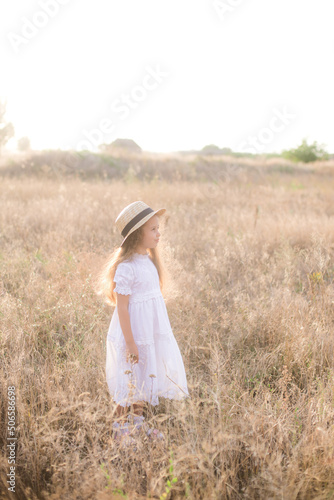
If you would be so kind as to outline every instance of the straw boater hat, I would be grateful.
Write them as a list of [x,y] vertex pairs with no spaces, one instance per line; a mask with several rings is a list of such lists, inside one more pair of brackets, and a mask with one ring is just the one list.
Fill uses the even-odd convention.
[[135,201],[123,209],[116,219],[115,222],[117,228],[120,232],[124,239],[123,240],[120,246],[122,246],[127,237],[133,232],[148,221],[152,216],[156,214],[160,216],[166,211],[165,207],[155,211],[145,203],[141,201]]

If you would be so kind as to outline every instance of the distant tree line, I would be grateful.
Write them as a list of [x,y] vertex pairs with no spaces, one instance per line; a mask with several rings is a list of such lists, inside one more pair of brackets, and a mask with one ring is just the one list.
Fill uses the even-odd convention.
[[[306,163],[321,160],[326,160],[331,157],[325,149],[323,145],[319,145],[316,141],[308,145],[307,139],[303,139],[301,144],[296,149],[285,150],[280,154],[271,153],[260,155],[267,157],[276,157],[280,156],[294,162],[302,162]],[[220,148],[213,143],[202,148],[201,153],[205,155],[230,155],[236,157],[248,157],[252,158],[258,156],[257,154],[246,152],[235,152],[228,148]]]
[[[325,150],[323,145],[319,145],[316,141],[308,145],[307,139],[303,139],[301,144],[296,149],[285,150],[280,154],[271,153],[260,155],[267,157],[275,157],[280,156],[294,162],[311,162],[319,160],[326,160],[333,157]],[[6,110],[6,103],[0,100],[0,156],[2,149],[15,134],[14,127],[11,122],[7,122],[5,118]],[[142,150],[133,140],[127,139],[118,139],[110,144],[101,144],[100,151],[112,153],[120,150],[124,150],[128,152],[140,153]],[[235,152],[231,149],[226,147],[220,148],[213,144],[203,147],[200,153],[204,155],[229,155],[235,157],[248,157],[253,158],[259,155],[247,152]],[[20,151],[26,151],[30,150],[30,141],[28,137],[22,137],[17,142],[17,149]],[[180,151],[180,153],[198,153],[198,151]]]

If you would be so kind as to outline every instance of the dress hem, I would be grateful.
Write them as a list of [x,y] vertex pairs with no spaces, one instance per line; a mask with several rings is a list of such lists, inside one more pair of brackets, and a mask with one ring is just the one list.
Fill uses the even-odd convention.
[[[133,404],[137,404],[141,402],[145,402],[150,404],[152,406],[158,406],[160,403],[161,405],[160,401],[156,403],[155,402],[151,402],[144,398],[141,398],[140,400],[130,403],[127,402],[123,404],[114,400],[112,401],[115,403],[120,406],[124,407],[128,407],[132,405]],[[181,398],[171,397],[161,395],[157,396],[160,398],[169,399],[170,401],[174,400],[175,401],[180,401],[186,399],[191,399],[191,398],[189,394],[187,395],[179,397]]]

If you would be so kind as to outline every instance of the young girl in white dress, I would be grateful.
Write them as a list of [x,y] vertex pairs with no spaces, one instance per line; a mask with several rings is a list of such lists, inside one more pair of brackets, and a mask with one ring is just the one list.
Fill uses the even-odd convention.
[[116,307],[112,316],[107,336],[106,377],[109,391],[117,405],[116,413],[122,422],[113,422],[115,440],[119,440],[121,436],[129,434],[131,414],[126,418],[127,409],[132,405],[134,415],[133,421],[138,432],[142,427],[152,439],[165,439],[162,433],[147,427],[143,413],[145,404],[158,405],[160,397],[178,400],[189,396],[185,371],[181,354],[170,324],[164,299],[161,290],[163,279],[163,271],[157,248],[160,236],[159,227],[159,217],[167,210],[163,208],[155,211],[142,201],[136,201],[125,207],[117,217],[115,224],[124,239],[108,260],[101,274],[100,293],[104,294],[108,303]]

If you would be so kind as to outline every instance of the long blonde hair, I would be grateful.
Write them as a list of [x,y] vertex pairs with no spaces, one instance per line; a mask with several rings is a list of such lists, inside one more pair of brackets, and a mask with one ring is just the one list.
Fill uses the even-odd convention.
[[[100,272],[97,277],[97,284],[94,291],[99,295],[103,296],[105,302],[112,306],[116,306],[116,294],[114,290],[116,283],[113,281],[118,264],[131,257],[136,251],[137,245],[141,242],[143,235],[143,226],[141,226],[129,235],[122,246],[115,249],[107,259]],[[155,265],[158,271],[160,288],[163,292],[164,282],[164,273],[161,261],[157,248],[148,249],[150,258]]]

